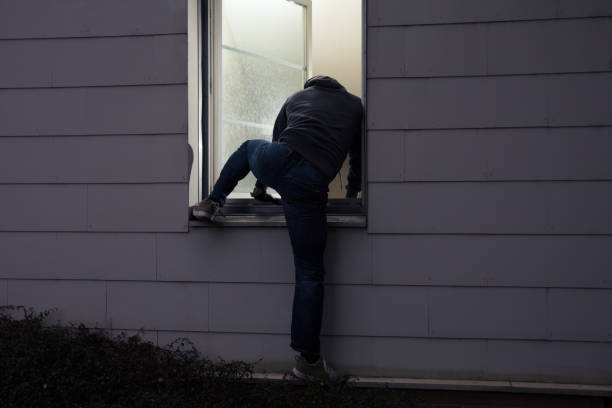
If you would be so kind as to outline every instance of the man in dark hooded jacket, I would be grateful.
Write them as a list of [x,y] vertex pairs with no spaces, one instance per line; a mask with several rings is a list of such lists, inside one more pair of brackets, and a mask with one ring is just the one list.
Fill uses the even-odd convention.
[[252,170],[258,181],[252,194],[256,199],[270,199],[266,192],[266,186],[272,187],[280,194],[293,251],[295,268],[295,289],[293,303],[291,333],[291,347],[301,354],[295,357],[297,363],[293,371],[297,377],[308,379],[334,377],[333,371],[320,355],[320,334],[323,306],[323,283],[324,273],[323,256],[326,244],[327,230],[326,209],[328,186],[340,169],[348,153],[350,165],[346,197],[356,197],[361,188],[361,151],[362,103],[360,98],[351,94],[333,78],[325,76],[316,76],[306,81],[303,90],[297,92],[287,99],[275,121],[272,142],[264,140],[247,140],[230,157],[224,166],[210,195],[192,210],[195,217],[212,221],[237,183]]

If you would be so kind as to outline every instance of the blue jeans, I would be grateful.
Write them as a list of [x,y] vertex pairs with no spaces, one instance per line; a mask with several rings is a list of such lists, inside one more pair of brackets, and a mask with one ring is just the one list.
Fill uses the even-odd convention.
[[252,171],[256,178],[264,184],[273,188],[280,194],[293,251],[295,270],[295,287],[292,313],[291,336],[291,346],[294,350],[317,355],[320,351],[320,335],[324,293],[323,282],[325,271],[323,263],[323,256],[326,245],[327,231],[326,206],[329,180],[301,158],[295,156],[286,145],[264,140],[247,140],[230,157],[224,166],[216,183],[209,197],[223,205],[227,197],[242,178]]

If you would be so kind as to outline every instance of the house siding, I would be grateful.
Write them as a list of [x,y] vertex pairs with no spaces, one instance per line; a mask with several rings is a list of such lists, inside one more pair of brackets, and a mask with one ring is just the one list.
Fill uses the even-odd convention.
[[[322,345],[338,369],[359,375],[612,384],[612,326],[606,313],[612,306],[612,161],[612,6],[609,1],[531,0],[380,0],[367,2],[367,228],[330,228],[326,257],[327,276]],[[259,368],[289,370],[294,359],[288,346],[294,276],[290,244],[286,228],[190,228],[187,223],[187,0],[25,1],[0,3],[0,242],[0,303],[59,309],[52,318],[108,328],[115,334],[143,329],[144,337],[162,346],[186,336],[208,357],[260,361]]]
[[[409,354],[416,343],[425,345],[430,373],[488,378],[527,378],[539,380],[610,383],[610,320],[602,315],[612,297],[609,288],[610,237],[612,226],[612,170],[609,165],[612,142],[610,105],[612,92],[612,10],[609,2],[597,1],[407,1],[383,0],[369,3],[367,90],[369,236],[373,243],[373,283],[426,291],[428,330],[424,339],[390,333],[392,352]],[[420,358],[397,360],[385,368],[413,371]],[[441,360],[430,351],[443,347]]]

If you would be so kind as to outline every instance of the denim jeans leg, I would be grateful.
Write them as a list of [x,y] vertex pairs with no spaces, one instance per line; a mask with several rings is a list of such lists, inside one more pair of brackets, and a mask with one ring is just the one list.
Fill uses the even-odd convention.
[[324,201],[307,202],[296,202],[284,199],[283,204],[294,256],[295,272],[295,284],[292,315],[291,334],[291,347],[298,351],[317,355],[320,351],[320,336],[323,307],[324,288],[323,283],[325,271],[323,261],[327,235],[327,224]]
[[257,139],[246,141],[229,157],[222,170],[218,179],[215,184],[213,189],[209,196],[213,200],[220,203],[223,206],[228,196],[233,190],[241,179],[247,176],[251,168],[250,164],[254,161],[259,150],[270,142],[264,140]]

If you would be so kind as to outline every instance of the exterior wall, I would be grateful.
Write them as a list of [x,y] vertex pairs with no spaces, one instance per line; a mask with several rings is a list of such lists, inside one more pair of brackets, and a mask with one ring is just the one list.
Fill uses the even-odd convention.
[[[612,306],[612,166],[608,158],[612,148],[612,64],[612,5],[607,1],[507,1],[380,0],[368,2],[367,61],[368,229],[331,229],[327,254],[328,277],[323,346],[335,365],[354,374],[398,376],[612,383],[612,326],[607,312]],[[254,361],[263,357],[260,367],[277,370],[290,368],[289,329],[293,266],[285,228],[193,228],[187,233],[187,43],[186,1],[147,0],[84,2],[26,0],[0,4],[0,304],[23,304],[37,308],[59,307],[54,318],[122,331],[144,329],[146,338],[163,345],[182,335],[191,338],[205,355]]]
[[[612,306],[610,271],[612,266],[612,165],[609,159],[612,148],[612,54],[612,3],[603,1],[507,1],[381,0],[368,3],[368,94],[369,232],[373,250],[373,281],[387,290],[403,292],[405,297],[422,298],[427,310],[406,306],[401,318],[423,313],[427,324],[411,324],[412,332],[402,332],[394,321],[392,353],[414,353],[414,344],[423,344],[424,359],[442,362],[420,369],[431,376],[463,375],[559,381],[612,383],[612,325],[606,311]],[[413,360],[398,358],[397,367],[418,373]]]

